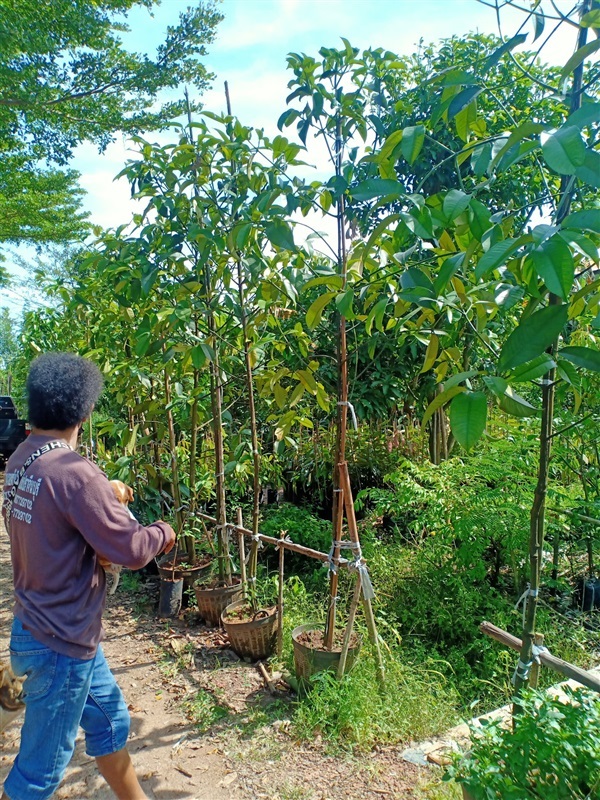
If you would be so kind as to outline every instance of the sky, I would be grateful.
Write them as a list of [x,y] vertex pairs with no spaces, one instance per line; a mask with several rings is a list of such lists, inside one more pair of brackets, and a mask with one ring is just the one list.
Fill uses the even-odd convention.
[[[225,111],[224,80],[228,82],[233,112],[244,123],[275,133],[277,119],[285,108],[287,85],[286,54],[291,51],[316,55],[321,46],[340,46],[342,36],[359,48],[382,47],[401,54],[413,53],[421,39],[427,44],[444,38],[469,32],[499,33],[495,10],[477,0],[223,0],[218,6],[224,17],[205,61],[207,68],[216,75],[212,88],[201,98],[206,109],[219,113]],[[77,148],[72,166],[81,173],[81,184],[87,193],[84,203],[93,223],[105,227],[115,227],[130,220],[133,208],[125,179],[115,182],[114,177],[135,151],[119,136],[101,155],[95,146],[84,143]],[[180,12],[190,5],[190,0],[163,0],[151,18],[146,9],[136,9],[128,17],[130,28],[125,40],[131,50],[153,52],[162,39],[167,26],[176,24]],[[572,39],[565,36],[552,41],[544,53],[545,59],[564,63],[574,48]],[[510,8],[502,11],[503,33],[508,39],[517,29],[524,16]],[[0,297],[0,306],[8,305],[12,313],[20,313],[24,297],[18,292]],[[31,256],[31,249],[19,248],[25,259]],[[571,4],[559,0],[559,4],[567,11]],[[158,134],[148,134],[150,140],[159,140]]]

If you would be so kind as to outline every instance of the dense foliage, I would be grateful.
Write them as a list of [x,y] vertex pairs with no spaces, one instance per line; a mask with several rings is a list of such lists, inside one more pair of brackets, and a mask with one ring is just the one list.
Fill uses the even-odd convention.
[[41,3],[30,0],[2,0],[0,8],[3,30],[0,45],[0,242],[27,242],[72,241],[86,229],[76,172],[65,168],[77,144],[88,140],[103,150],[118,132],[131,133],[164,127],[183,107],[183,99],[160,103],[160,92],[188,84],[200,92],[207,86],[209,76],[200,61],[221,17],[211,3],[201,3],[181,13],[178,24],[170,27],[154,58],[132,52],[123,44],[127,13],[142,5],[150,11],[155,1],[123,0],[104,2],[57,0]]

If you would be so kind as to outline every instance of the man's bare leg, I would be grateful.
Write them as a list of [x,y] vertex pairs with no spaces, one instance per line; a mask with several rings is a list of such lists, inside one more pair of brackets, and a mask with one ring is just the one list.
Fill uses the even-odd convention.
[[107,782],[119,800],[147,800],[147,797],[139,783],[127,749],[125,748],[112,754],[96,758],[96,763],[101,774]]

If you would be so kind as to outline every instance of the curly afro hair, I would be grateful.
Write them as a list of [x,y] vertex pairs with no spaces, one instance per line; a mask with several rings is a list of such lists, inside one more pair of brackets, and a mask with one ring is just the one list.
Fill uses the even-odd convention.
[[40,356],[32,362],[26,384],[28,397],[29,421],[32,426],[44,430],[66,430],[78,424],[88,416],[101,393],[103,386],[103,378],[97,366],[88,360],[71,353],[48,353]]

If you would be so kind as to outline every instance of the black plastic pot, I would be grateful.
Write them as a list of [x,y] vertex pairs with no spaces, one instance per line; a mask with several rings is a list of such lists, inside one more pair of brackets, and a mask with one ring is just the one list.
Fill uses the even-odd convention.
[[600,579],[596,578],[589,578],[583,583],[582,590],[581,611],[590,611],[595,608],[600,608]]
[[163,618],[170,617],[176,617],[181,609],[184,583],[184,579],[180,578],[175,580],[161,577],[160,583],[159,606],[159,616]]

